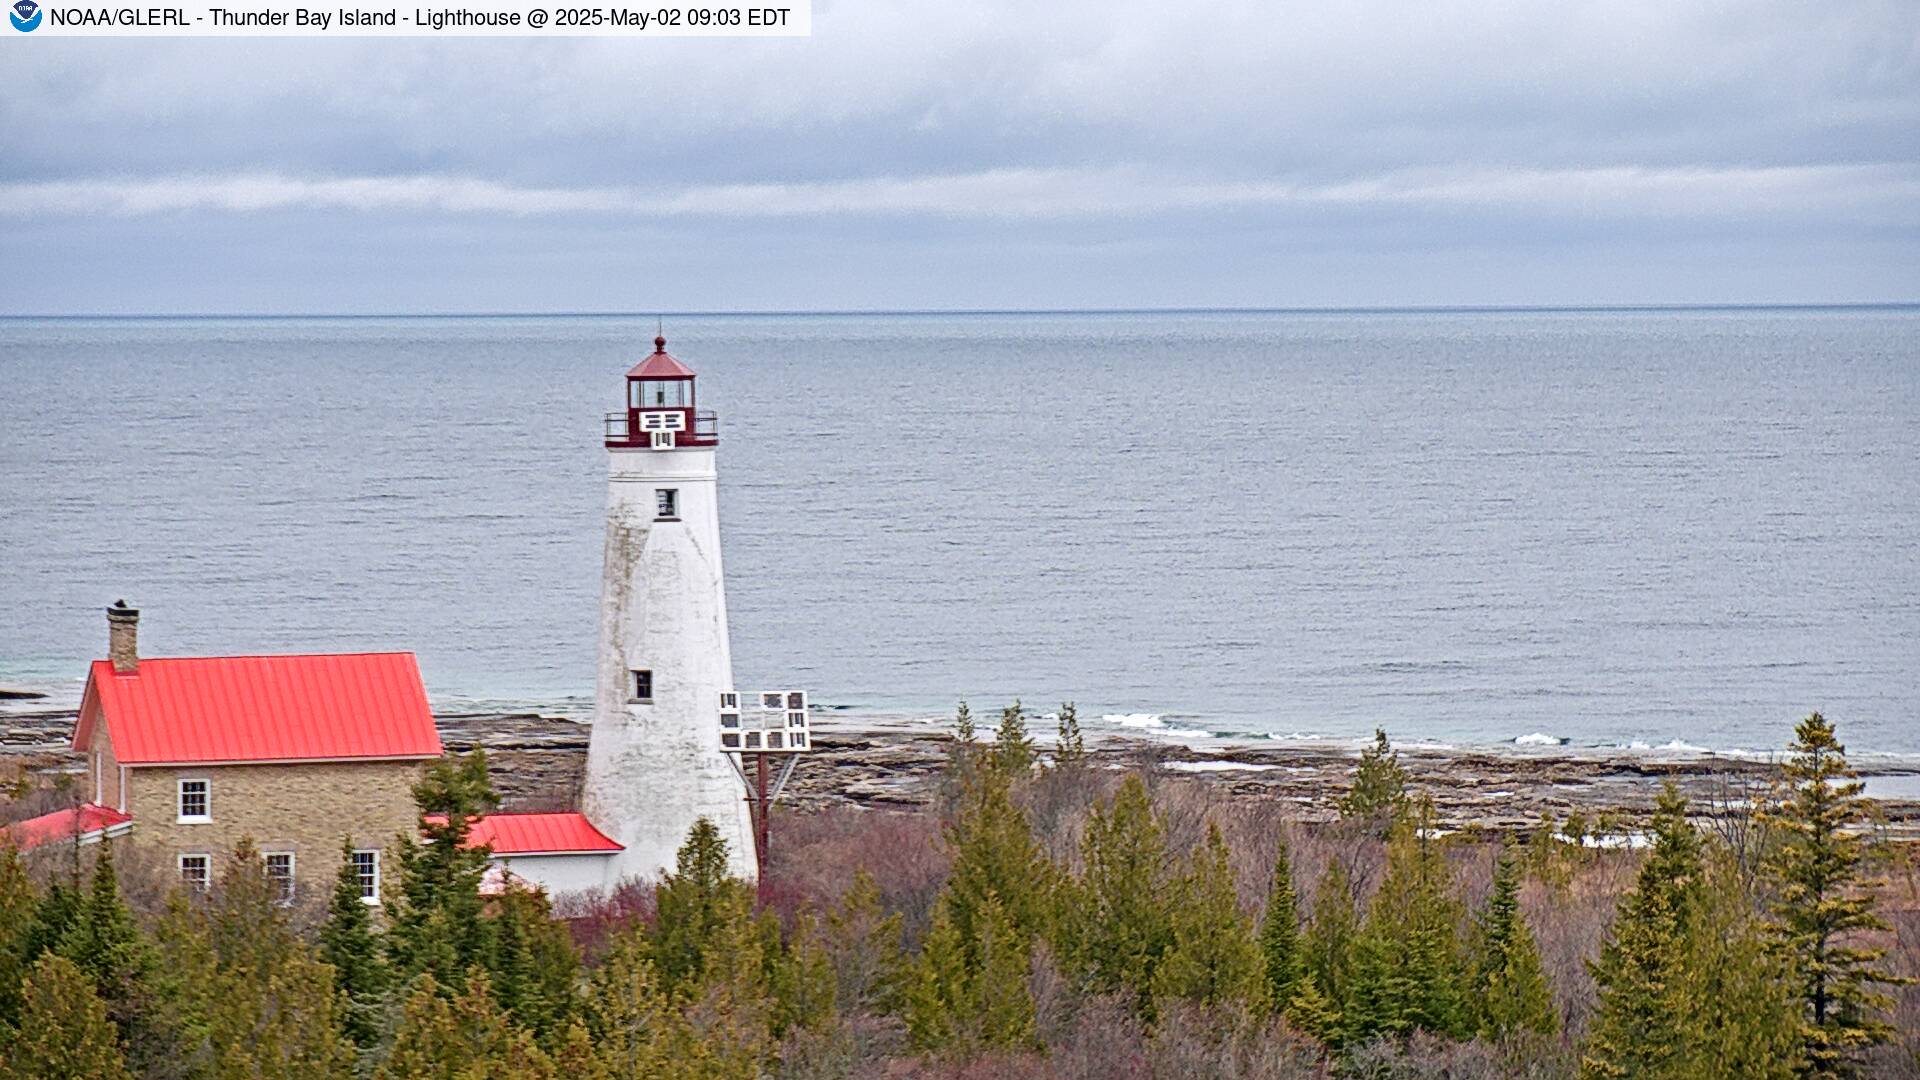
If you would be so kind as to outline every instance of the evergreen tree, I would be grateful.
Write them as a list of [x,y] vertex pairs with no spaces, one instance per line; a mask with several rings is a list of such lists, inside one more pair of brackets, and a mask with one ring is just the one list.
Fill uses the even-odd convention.
[[918,957],[909,965],[901,980],[900,1011],[912,1047],[919,1052],[938,1052],[961,1045],[964,1018],[971,1016],[974,1005],[971,996],[973,983],[962,936],[944,907],[937,904]]
[[1354,962],[1344,1015],[1349,1036],[1404,1035],[1417,1029],[1458,1038],[1470,1031],[1460,993],[1464,973],[1459,940],[1460,909],[1450,892],[1450,873],[1436,837],[1431,801],[1423,799],[1414,812],[1396,824],[1389,843],[1387,875],[1371,904],[1353,950]]
[[1154,973],[1154,990],[1158,996],[1182,998],[1210,1006],[1237,1005],[1257,1013],[1264,1010],[1270,1000],[1265,960],[1251,925],[1240,912],[1228,847],[1216,824],[1209,822],[1206,840],[1193,854],[1172,910],[1172,943]]
[[464,990],[449,1000],[429,973],[420,975],[406,1001],[390,1052],[374,1074],[377,1080],[555,1080],[551,1063],[525,1032],[515,1029],[494,1001],[485,972],[476,970],[468,979]]
[[974,949],[981,938],[979,911],[990,895],[1025,941],[1050,929],[1055,906],[1056,877],[1053,867],[1033,835],[1027,815],[1013,797],[1010,774],[996,767],[976,777],[965,794],[959,815],[946,829],[946,839],[953,853],[953,863],[939,903],[945,907],[967,945],[970,960],[978,960]]
[[552,1054],[555,1073],[562,1080],[616,1080],[615,1075],[598,1048],[594,1045],[590,1029],[578,1018],[569,1022]]
[[23,963],[29,965],[45,952],[55,950],[78,920],[82,904],[82,895],[76,888],[56,879],[50,882],[34,907],[30,923],[22,928],[19,947]]
[[1312,917],[1305,939],[1305,954],[1312,981],[1329,1007],[1337,1012],[1345,1007],[1351,982],[1353,945],[1358,922],[1350,879],[1344,866],[1336,861],[1329,863],[1317,886]]
[[56,950],[92,980],[96,991],[108,1003],[110,1013],[131,1007],[144,989],[144,982],[154,965],[150,947],[119,894],[111,841],[101,841],[88,888]]
[[1339,805],[1341,818],[1365,823],[1377,833],[1384,834],[1393,822],[1407,807],[1406,774],[1384,730],[1376,729],[1374,744],[1363,751],[1351,786]]
[[815,918],[805,912],[795,917],[791,932],[782,936],[779,918],[765,912],[758,921],[757,935],[762,944],[763,976],[771,1006],[768,1034],[777,1040],[796,1028],[823,1026],[835,1016],[837,973]]
[[1084,740],[1077,717],[1077,708],[1073,702],[1061,704],[1058,715],[1056,751],[1054,757],[1056,768],[1075,769],[1084,767],[1086,763],[1086,753]]
[[1480,1036],[1500,1041],[1520,1031],[1548,1035],[1557,1031],[1558,1020],[1533,936],[1518,902],[1520,879],[1517,863],[1502,846],[1497,858],[1491,894],[1476,923],[1474,967],[1472,978],[1472,1010]]
[[1742,885],[1743,872],[1731,851],[1716,845],[1704,851],[1703,881],[1689,932],[1684,967],[1687,998],[1696,1004],[1687,1071],[1694,1080],[1792,1080],[1800,1055],[1792,968],[1783,955],[1768,946],[1765,931]]
[[904,916],[897,912],[887,913],[882,906],[880,892],[870,873],[863,868],[856,871],[851,885],[827,919],[828,953],[835,968],[837,1001],[848,1010],[863,1010],[883,1005],[891,996],[890,976],[899,969]]
[[978,1027],[975,1043],[984,1048],[1013,1051],[1030,1049],[1037,1045],[1035,1008],[1027,984],[1033,936],[1024,932],[1011,920],[1011,914],[988,897],[978,919],[978,969],[970,995]]
[[29,953],[40,898],[15,847],[4,835],[0,835],[0,1026],[18,1020],[24,981],[39,952]]
[[1591,968],[1600,999],[1583,1048],[1582,1076],[1588,1080],[1631,1078],[1635,1080],[1687,1080],[1697,1044],[1697,1002],[1689,1000],[1688,944],[1703,902],[1703,865],[1699,837],[1685,817],[1686,802],[1670,783],[1660,795],[1653,823],[1654,845],[1639,874],[1635,889],[1622,900],[1610,939]]
[[481,917],[480,883],[489,863],[487,849],[467,845],[471,822],[498,806],[489,781],[484,750],[477,749],[467,754],[445,756],[430,763],[412,791],[421,815],[422,843],[401,836],[392,847],[398,887],[387,889],[388,928],[385,939],[394,969],[404,979],[425,972],[433,974],[436,988],[458,989],[470,969],[483,964],[489,952],[488,925]]
[[1259,936],[1259,945],[1270,1004],[1297,1028],[1321,1039],[1330,1039],[1337,1025],[1337,1013],[1316,982],[1309,954],[1310,943],[1302,934],[1288,848],[1283,837],[1277,845],[1275,865]]
[[590,976],[580,1012],[596,1056],[613,1078],[659,1078],[678,1080],[729,1075],[724,1064],[681,1011],[680,1003],[686,996],[668,991],[652,958],[652,941],[638,929],[617,936],[610,952]]
[[1037,756],[1032,739],[1027,729],[1024,710],[1020,702],[1016,700],[1001,712],[990,760],[995,771],[1009,778],[1024,777],[1030,772]]
[[1154,812],[1143,781],[1136,775],[1125,780],[1110,804],[1093,808],[1083,839],[1083,874],[1071,902],[1061,906],[1069,921],[1065,953],[1094,990],[1130,994],[1143,1015],[1150,1014],[1155,971],[1174,938],[1173,919],[1174,883],[1169,875],[1163,820]]
[[704,817],[697,820],[676,856],[676,869],[665,876],[655,890],[657,916],[651,954],[663,983],[671,992],[683,989],[698,981],[714,954],[737,945],[728,928],[746,924],[753,906],[752,888],[728,873],[728,845],[712,822]]
[[1307,972],[1288,848],[1283,836],[1277,844],[1276,857],[1259,938],[1270,1001],[1282,1011]]
[[545,893],[514,884],[493,900],[490,956],[488,966],[496,999],[513,1021],[543,1040],[561,1031],[573,1007],[573,985],[580,963],[567,927],[555,920]]
[[920,955],[904,975],[901,1012],[912,1048],[920,1052],[966,1055],[985,1050],[1025,1050],[1035,1044],[1035,1009],[1026,983],[1031,938],[1019,932],[995,897],[987,895],[978,913],[977,939],[969,944],[945,907],[937,908]]
[[1787,801],[1768,817],[1783,837],[1765,865],[1778,890],[1771,909],[1773,941],[1788,960],[1801,1005],[1796,1025],[1804,1078],[1841,1078],[1856,1075],[1862,1051],[1889,1039],[1895,1031],[1885,1018],[1893,999],[1875,988],[1904,983],[1884,970],[1885,949],[1861,939],[1889,926],[1875,911],[1874,883],[1863,872],[1866,851],[1858,830],[1866,815],[1862,789],[1831,724],[1817,711],[1798,724],[1784,774],[1792,789]]
[[119,893],[112,841],[100,842],[86,893],[78,898],[69,925],[53,951],[74,963],[90,980],[119,1031],[133,1072],[142,1075],[154,1073],[181,1056],[184,1033],[168,1021],[169,1012],[155,996],[156,959],[153,946],[136,922]]
[[343,1021],[349,1038],[360,1048],[372,1047],[379,1034],[380,1019],[390,978],[379,934],[373,925],[371,908],[363,898],[358,871],[351,860],[352,842],[348,837],[342,843],[341,862],[319,937],[320,957],[334,969],[336,984],[345,997]]
[[31,967],[21,987],[19,1025],[0,1024],[0,1080],[132,1080],[119,1045],[117,1028],[108,1018],[106,1007],[94,990],[92,980],[68,959],[57,955],[42,955]]

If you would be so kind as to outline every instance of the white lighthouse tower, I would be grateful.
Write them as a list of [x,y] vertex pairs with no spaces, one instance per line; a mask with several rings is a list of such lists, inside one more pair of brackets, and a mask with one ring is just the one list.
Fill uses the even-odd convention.
[[720,703],[733,684],[719,533],[716,480],[717,424],[713,413],[696,410],[695,373],[665,351],[664,337],[655,337],[655,351],[627,373],[626,406],[606,419],[610,469],[596,704],[582,803],[588,819],[625,847],[608,867],[608,885],[629,877],[652,877],[673,866],[675,854],[698,817],[711,819],[729,846],[732,873],[751,880],[757,871],[753,827],[741,773],[722,752]]

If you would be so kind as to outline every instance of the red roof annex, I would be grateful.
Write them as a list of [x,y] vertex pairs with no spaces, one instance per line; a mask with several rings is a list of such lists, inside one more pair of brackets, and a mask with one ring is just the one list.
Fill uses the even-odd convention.
[[467,846],[489,845],[493,855],[573,854],[621,851],[624,846],[604,835],[581,813],[526,813],[522,814],[496,814],[474,819],[470,822]]
[[120,674],[109,661],[95,661],[91,667],[72,746],[82,752],[90,748],[94,725],[104,718],[117,762],[126,765],[227,762],[415,758],[438,757],[442,749],[413,653],[139,659],[136,670]]
[[31,849],[50,842],[66,839],[77,839],[86,842],[127,831],[121,828],[132,821],[131,815],[90,803],[68,809],[56,811],[0,828],[0,836],[22,851]]

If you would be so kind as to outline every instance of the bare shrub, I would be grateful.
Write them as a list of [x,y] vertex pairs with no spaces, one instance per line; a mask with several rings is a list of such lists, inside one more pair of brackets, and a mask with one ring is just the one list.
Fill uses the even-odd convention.
[[768,868],[769,884],[787,906],[824,909],[838,902],[858,870],[864,869],[873,877],[885,909],[902,913],[908,937],[916,942],[930,918],[932,904],[947,876],[951,860],[943,842],[939,820],[933,814],[845,808],[835,808],[804,814],[781,815],[774,820],[775,839]]
[[1578,1057],[1564,1042],[1532,1040],[1502,1046],[1481,1041],[1455,1042],[1419,1031],[1405,1040],[1381,1038],[1350,1048],[1343,1076],[1361,1080],[1570,1080],[1578,1074]]
[[1186,1004],[1165,1003],[1148,1046],[1149,1075],[1157,1080],[1322,1080],[1332,1074],[1319,1043],[1288,1028],[1284,1021]]

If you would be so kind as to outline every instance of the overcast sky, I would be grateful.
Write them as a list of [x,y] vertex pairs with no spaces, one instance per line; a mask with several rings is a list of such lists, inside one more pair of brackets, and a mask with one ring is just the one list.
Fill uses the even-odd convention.
[[0,312],[461,312],[1911,301],[1920,298],[1920,4],[1914,0],[1213,2],[816,0],[811,39],[83,40],[20,36],[0,43]]

